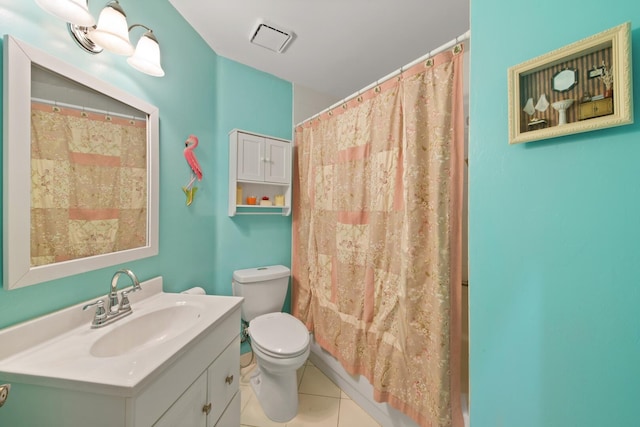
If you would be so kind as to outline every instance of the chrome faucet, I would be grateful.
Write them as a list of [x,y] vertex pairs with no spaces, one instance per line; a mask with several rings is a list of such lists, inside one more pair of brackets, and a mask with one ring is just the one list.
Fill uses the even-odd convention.
[[[135,274],[130,269],[123,269],[117,271],[114,275],[111,282],[110,290],[107,307],[108,314],[115,314],[124,310],[131,311],[127,294],[141,290],[139,282]],[[129,291],[122,291],[122,302],[119,302],[117,291],[117,285],[119,277],[123,273],[130,277],[134,287]]]
[[[96,311],[91,326],[93,328],[99,328],[111,323],[120,318],[132,313],[132,309],[128,298],[128,294],[141,290],[139,281],[135,274],[130,269],[121,269],[116,272],[111,280],[110,290],[107,301],[107,309],[104,308],[104,302],[102,299],[90,304],[84,305],[83,310],[96,306]],[[118,298],[117,287],[119,276],[124,273],[131,279],[133,285],[132,289],[121,292],[121,299]]]

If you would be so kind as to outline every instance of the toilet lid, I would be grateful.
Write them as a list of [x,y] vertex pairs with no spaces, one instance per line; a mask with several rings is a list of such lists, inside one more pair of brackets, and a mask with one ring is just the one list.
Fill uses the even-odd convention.
[[309,344],[309,332],[302,322],[296,318],[286,313],[268,313],[255,318],[250,322],[249,331],[252,341],[256,345],[262,350],[276,357],[290,356],[294,356],[304,352],[307,348]]

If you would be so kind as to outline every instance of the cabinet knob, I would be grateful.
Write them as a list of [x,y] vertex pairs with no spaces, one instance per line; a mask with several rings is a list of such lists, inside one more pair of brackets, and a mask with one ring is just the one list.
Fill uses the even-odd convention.
[[234,376],[232,375],[230,375],[225,378],[225,383],[229,385],[233,382]]
[[210,415],[209,414],[212,408],[212,404],[211,403],[207,403],[209,404],[204,405],[202,409],[202,410],[206,415]]

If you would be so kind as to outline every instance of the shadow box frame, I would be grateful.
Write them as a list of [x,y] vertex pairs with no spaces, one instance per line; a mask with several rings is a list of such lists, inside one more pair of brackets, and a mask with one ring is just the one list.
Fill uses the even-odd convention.
[[[552,138],[572,134],[625,125],[633,123],[633,104],[631,46],[631,22],[627,22],[524,62],[508,69],[508,100],[509,144],[515,144]],[[521,97],[521,83],[523,77],[568,61],[585,56],[597,50],[611,46],[611,64],[613,77],[613,114],[598,117],[540,129],[521,131],[522,127],[524,101]],[[576,99],[573,104],[577,104],[581,101]]]

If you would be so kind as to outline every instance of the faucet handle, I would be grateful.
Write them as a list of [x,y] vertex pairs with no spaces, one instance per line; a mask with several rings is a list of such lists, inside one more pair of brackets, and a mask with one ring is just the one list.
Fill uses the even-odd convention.
[[102,325],[107,319],[107,315],[106,311],[104,307],[104,300],[99,300],[97,301],[83,306],[83,311],[91,307],[95,306],[96,308],[95,314],[92,322],[92,326]]
[[137,291],[134,289],[130,290],[124,291],[121,292],[121,299],[119,309],[120,312],[129,311],[131,310],[130,302],[128,296],[128,294]]

